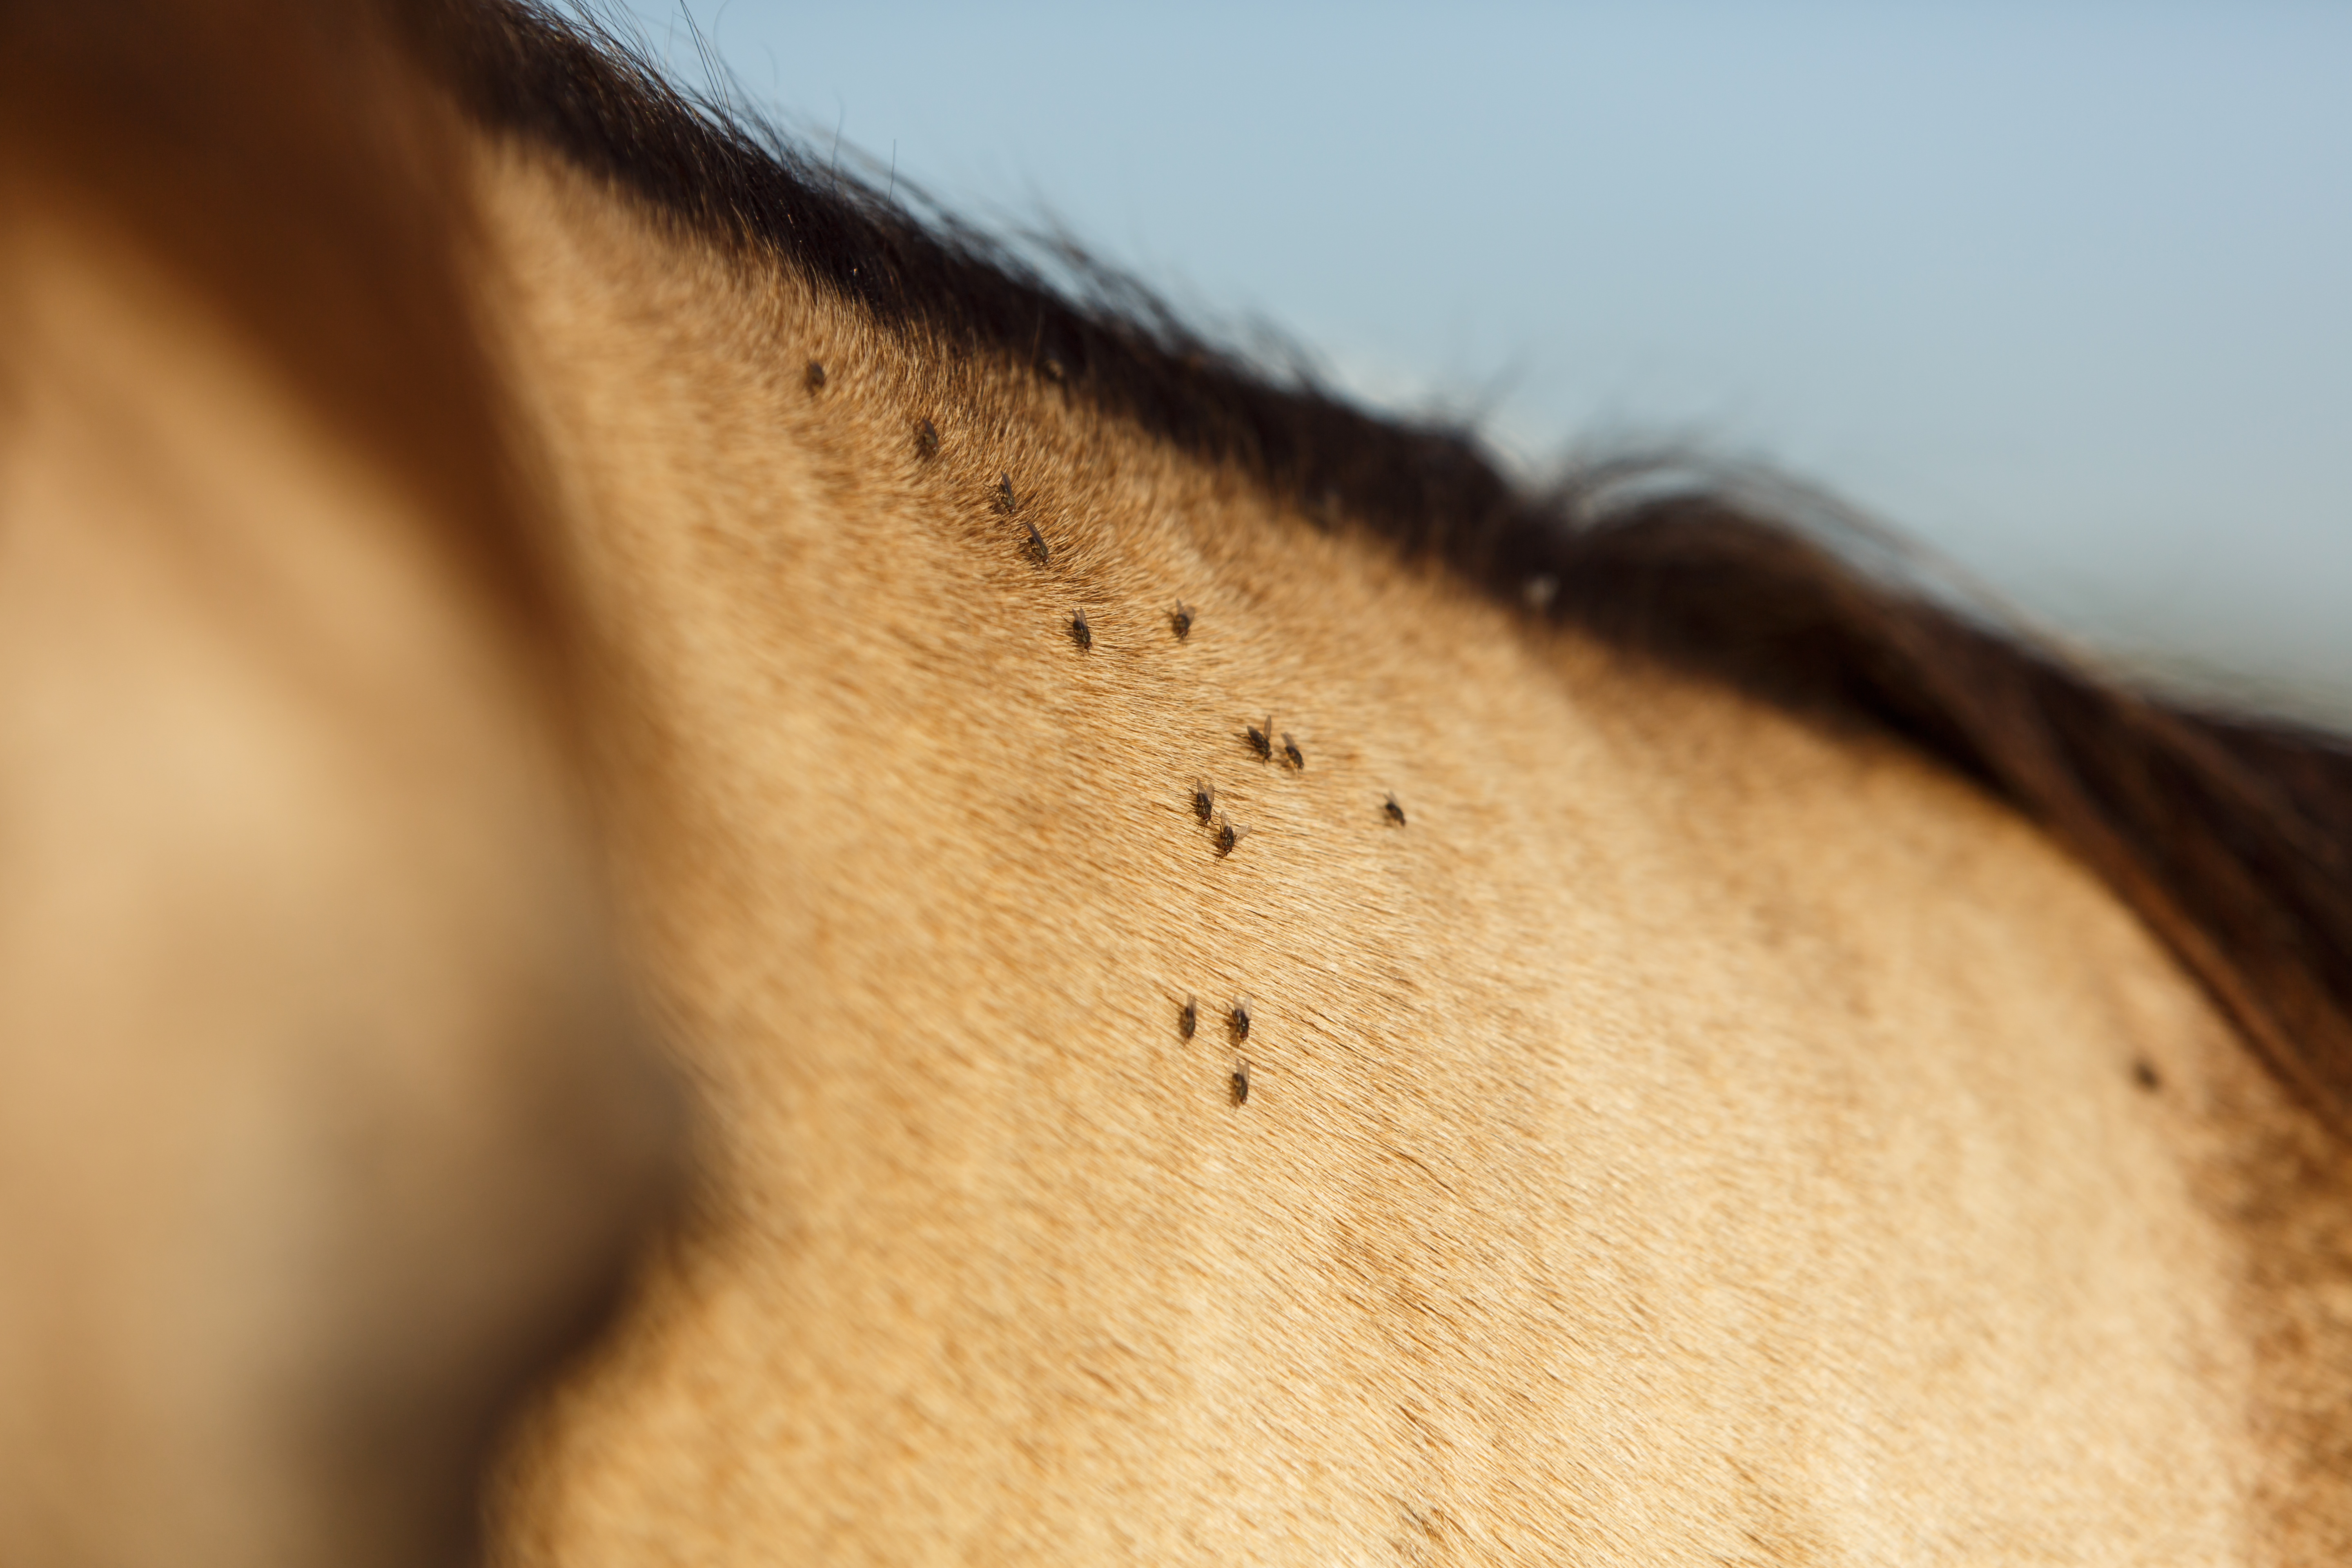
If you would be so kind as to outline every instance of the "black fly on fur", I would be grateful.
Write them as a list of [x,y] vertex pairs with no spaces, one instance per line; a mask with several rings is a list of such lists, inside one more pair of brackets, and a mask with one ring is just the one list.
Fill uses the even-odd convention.
[[1220,858],[1228,858],[1244,834],[1244,830],[1237,827],[1228,818],[1218,817],[1212,840]]
[[1265,722],[1264,729],[1252,725],[1245,730],[1246,740],[1251,749],[1262,761],[1270,760],[1273,754],[1272,739],[1273,731],[1270,715]]
[[1227,1019],[1230,1035],[1236,1043],[1246,1041],[1251,1031],[1251,1018],[1248,1001],[1244,998],[1234,1002]]
[[1070,625],[1070,634],[1074,642],[1081,652],[1090,652],[1093,639],[1090,626],[1082,609],[1081,610],[1074,614]]
[[1213,785],[1203,780],[1197,781],[1192,799],[1194,814],[1202,826],[1208,826],[1213,816],[1215,806],[1215,793]]
[[1282,734],[1283,752],[1289,766],[1295,771],[1304,772],[1304,754],[1287,732]]
[[1247,1062],[1242,1062],[1231,1075],[1230,1085],[1233,1102],[1237,1106],[1245,1103],[1250,1090],[1250,1078]]
[[940,449],[940,438],[934,423],[929,419],[919,421],[916,434],[916,448],[919,458],[927,462],[935,457]]
[[1021,549],[1040,569],[1050,564],[1050,549],[1033,521],[1024,523],[1027,537]]
[[1176,605],[1170,617],[1171,626],[1176,638],[1181,641],[1187,639],[1193,622],[1193,613],[1192,608],[1180,600]]
[[807,390],[813,394],[823,390],[826,382],[826,374],[822,364],[814,361],[809,361],[804,369],[804,381]]
[[1189,1041],[1194,1037],[1198,1024],[1198,1013],[1196,998],[1189,996],[1180,1013],[1179,1021],[1180,1032],[1182,1038]]
[[1390,794],[1386,798],[1383,810],[1387,817],[1399,826],[1403,826],[1407,823],[1405,811],[1393,795]]
[[1008,471],[1001,474],[1000,484],[994,495],[994,503],[998,510],[1003,514],[1010,516],[1017,510],[1017,500]]

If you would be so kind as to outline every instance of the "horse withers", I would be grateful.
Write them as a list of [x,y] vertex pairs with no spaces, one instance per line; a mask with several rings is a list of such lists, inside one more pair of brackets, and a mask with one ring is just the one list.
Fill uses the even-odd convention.
[[1006,258],[689,104],[601,44],[521,7],[456,3],[328,18],[156,12],[146,52],[77,19],[29,23],[11,89],[7,490],[10,783],[32,875],[7,887],[12,1275],[43,1279],[9,1321],[9,1561],[425,1560],[456,1538],[475,1439],[520,1377],[559,1352],[658,1177],[666,1100],[635,1053],[656,1027],[698,1106],[688,1181],[606,1332],[527,1401],[487,1475],[487,1543],[498,1561],[2338,1561],[2352,1537],[2345,1166],[2352,765],[2327,737],[2166,706],[1844,564],[1741,496],[1601,474],[1550,496],[1518,492],[1459,434],[1393,425],[1257,374],[1160,320],[1054,294]]

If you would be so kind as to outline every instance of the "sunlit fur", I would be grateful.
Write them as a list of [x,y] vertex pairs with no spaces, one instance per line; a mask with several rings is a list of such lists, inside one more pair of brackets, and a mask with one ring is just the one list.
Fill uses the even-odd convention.
[[[1539,634],[1442,572],[1316,526],[1232,473],[1174,457],[1046,379],[898,339],[786,275],[698,245],[544,157],[506,150],[485,159],[517,365],[567,491],[578,565],[610,642],[626,862],[677,1039],[716,1110],[702,1207],[654,1261],[624,1328],[529,1424],[501,1492],[505,1562],[689,1561],[2254,1561],[2281,1541],[2280,1348],[2262,1342],[2235,1172],[2249,1117],[2290,1120],[2241,1045],[2134,918],[2042,836],[1888,740],[1832,732],[1561,633]],[[1185,999],[1247,994],[1249,1037],[1178,1026]],[[1194,811],[1199,780],[1249,836],[1222,858]],[[1269,709],[1315,760],[1301,773],[1249,743]],[[1024,519],[1050,542],[1050,568],[1024,552]],[[1084,655],[1066,629],[1082,604],[1095,630]]]
[[[331,13],[251,1],[0,16],[0,1560],[14,1564],[437,1563],[467,1551],[471,1462],[503,1409],[480,1539],[497,1563],[2343,1562],[2352,1552],[2352,1215],[2332,1109],[2334,743],[2229,734],[2061,670],[1801,557],[1853,638],[1822,640],[1779,598],[1706,647],[1622,630],[1599,555],[1525,606],[1513,545],[1416,550],[1460,520],[1381,512],[1381,486],[1289,482],[1262,391],[1230,452],[1182,405],[1115,395],[1108,362],[928,316],[658,200],[554,136],[489,112],[465,19],[547,40],[493,3]],[[516,1407],[515,1383],[566,1349],[686,1126],[691,1175],[603,1337]],[[1467,447],[1300,402],[1403,472],[1492,488]],[[1982,648],[1991,720],[1898,664]],[[2166,767],[2210,793],[2164,842],[2132,789]],[[1751,606],[1779,567],[1643,577]],[[2267,958],[2223,917],[2241,895],[2305,939]],[[644,1047],[656,1034],[695,1107],[683,1124]],[[2053,736],[2124,738],[2032,773]],[[2284,884],[2265,868],[2283,843],[2320,870]],[[1746,521],[1701,542],[1783,538]]]

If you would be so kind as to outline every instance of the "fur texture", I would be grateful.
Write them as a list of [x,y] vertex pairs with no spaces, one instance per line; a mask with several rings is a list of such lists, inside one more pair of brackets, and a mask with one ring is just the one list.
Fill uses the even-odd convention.
[[[509,323],[606,628],[642,942],[715,1114],[702,1199],[599,1361],[540,1409],[502,1483],[507,1561],[835,1559],[1591,1561],[2324,1560],[2344,1542],[2343,1485],[2313,1461],[2313,1393],[2327,1384],[2338,1191],[2276,1186],[2273,1149],[2329,1150],[2143,925],[2042,833],[1885,734],[1804,720],[1499,605],[1446,570],[1321,523],[1234,466],[1201,463],[1059,382],[904,334],[780,264],[754,265],[527,146],[493,156],[488,196],[517,291]],[[2299,1214],[2302,1283],[2266,1288],[2267,1210]]]
[[499,1561],[2340,1562],[2352,1548],[2352,1257],[2341,1138],[2352,1089],[2352,769],[2332,738],[2166,707],[1855,569],[1740,498],[1593,475],[1553,496],[1517,494],[1460,433],[1397,426],[1215,353],[1130,289],[1067,300],[982,241],[826,178],[529,8],[487,0],[321,12],[257,3],[0,12],[0,789],[5,1272],[43,1282],[0,1310],[0,1555],[22,1562],[436,1562],[464,1535],[465,1460],[519,1378],[562,1350],[657,1185],[665,1118],[613,984],[625,962],[697,1090],[694,1191],[601,1347],[536,1400],[497,1470],[490,1542]]
[[2299,1098],[2352,1127],[2352,753],[2340,739],[2293,725],[2173,709],[2088,675],[2018,636],[1990,633],[1927,598],[1872,579],[1738,494],[1692,489],[1670,474],[1613,468],[1575,477],[1549,495],[1516,492],[1465,433],[1374,418],[1309,386],[1284,385],[1197,338],[1142,288],[1071,255],[1093,298],[1068,300],[982,236],[912,216],[753,123],[686,100],[646,68],[519,4],[421,5],[415,24],[482,122],[554,151],[748,260],[770,258],[870,321],[948,355],[973,354],[1035,374],[1197,458],[1246,471],[1310,521],[1357,526],[1446,563],[1501,599],[1806,709],[1830,709],[1896,733],[1995,789],[2081,855],[2155,929]]

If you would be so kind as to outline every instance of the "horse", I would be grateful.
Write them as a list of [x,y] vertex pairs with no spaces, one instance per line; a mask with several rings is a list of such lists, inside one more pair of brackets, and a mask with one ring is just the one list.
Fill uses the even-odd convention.
[[2306,727],[2149,695],[1837,547],[1772,494],[1631,467],[1524,489],[1462,431],[1381,417],[1223,350],[1116,279],[1078,290],[674,89],[609,41],[520,0],[298,6],[127,1],[0,16],[0,933],[1,1558],[12,1563],[1316,1562],[2342,1561],[2352,1531],[2352,746]]

